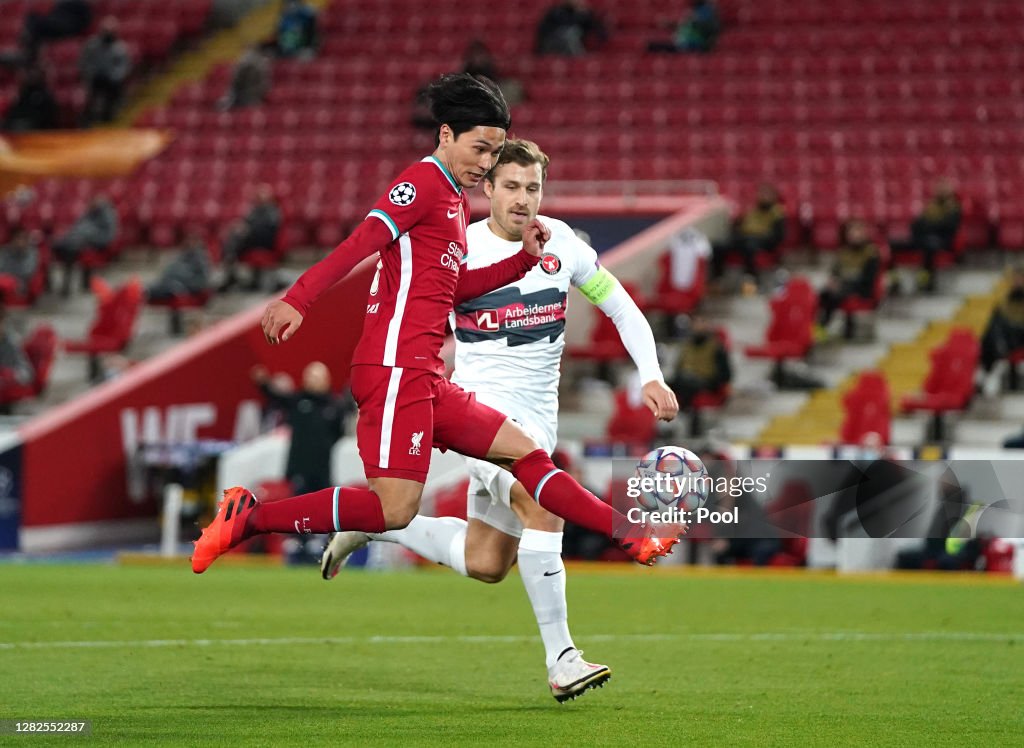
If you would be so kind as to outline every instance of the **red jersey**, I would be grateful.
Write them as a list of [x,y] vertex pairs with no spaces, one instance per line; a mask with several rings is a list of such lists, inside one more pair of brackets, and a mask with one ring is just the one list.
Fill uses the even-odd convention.
[[283,299],[305,316],[314,300],[327,288],[348,273],[361,260],[379,250],[378,272],[370,288],[363,331],[351,363],[428,370],[443,374],[444,366],[440,356],[447,318],[456,300],[473,298],[519,279],[540,260],[523,251],[497,264],[466,272],[466,226],[469,220],[469,203],[463,190],[441,162],[432,155],[404,170],[380,199],[357,230],[329,256],[303,274]]
[[444,340],[446,318],[451,309],[461,269],[465,262],[466,229],[469,219],[468,197],[441,163],[432,156],[405,169],[376,203],[368,216],[379,219],[390,229],[393,241],[380,255],[377,274],[371,287],[362,336],[353,356],[353,364],[368,364],[444,371],[439,352]]

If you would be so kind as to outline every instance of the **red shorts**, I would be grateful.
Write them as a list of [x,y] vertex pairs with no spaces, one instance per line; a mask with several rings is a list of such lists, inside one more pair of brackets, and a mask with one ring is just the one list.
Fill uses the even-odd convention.
[[475,396],[441,376],[427,370],[395,368],[375,365],[356,365],[351,368],[351,390],[358,406],[357,443],[367,478],[393,477],[425,482],[430,462],[431,445],[471,457],[484,459],[507,416],[478,402]]

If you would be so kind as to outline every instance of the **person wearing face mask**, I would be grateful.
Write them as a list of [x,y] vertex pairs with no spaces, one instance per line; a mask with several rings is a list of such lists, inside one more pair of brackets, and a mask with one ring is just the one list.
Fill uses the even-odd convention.
[[98,33],[85,42],[79,61],[79,67],[82,81],[86,88],[87,96],[82,116],[83,126],[109,122],[114,118],[120,105],[125,84],[132,70],[132,64],[127,45],[119,38],[117,19],[108,16],[102,20]]
[[681,410],[688,409],[697,395],[703,392],[715,392],[731,381],[732,373],[728,352],[720,338],[707,320],[696,316],[692,322],[691,332],[681,346],[675,375],[669,382],[671,389],[675,392]]
[[[847,298],[854,296],[865,298],[872,298],[880,266],[880,257],[878,248],[870,239],[869,229],[864,221],[857,219],[852,219],[845,225],[843,246],[839,250],[827,285],[819,294],[819,316],[818,323],[821,328],[827,328],[836,312]],[[852,318],[848,318],[846,328],[846,337],[850,339],[853,335]]]
[[983,390],[988,395],[994,395],[998,393],[1007,356],[1013,351],[1024,348],[1024,267],[1017,266],[1012,272],[1009,286],[999,304],[994,308],[982,337],[980,363],[983,370],[979,373]]
[[733,234],[728,244],[715,247],[712,260],[715,276],[721,276],[727,255],[736,251],[742,255],[746,272],[755,282],[759,274],[757,258],[759,254],[776,250],[782,243],[785,237],[786,214],[777,190],[773,185],[764,182],[758,188],[755,204],[738,219],[733,228]]

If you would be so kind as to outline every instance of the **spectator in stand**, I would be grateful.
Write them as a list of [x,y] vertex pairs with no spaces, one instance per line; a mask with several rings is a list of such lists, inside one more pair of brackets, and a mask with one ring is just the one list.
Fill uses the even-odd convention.
[[484,41],[476,37],[468,45],[464,55],[463,72],[476,76],[482,76],[497,82],[499,79],[497,63],[492,53]]
[[721,24],[717,8],[712,0],[694,0],[691,12],[678,26],[672,41],[651,41],[648,46],[649,52],[695,52],[706,53],[713,49],[721,29]]
[[[873,299],[876,282],[880,268],[880,254],[878,248],[870,239],[870,232],[866,223],[858,219],[850,219],[843,228],[843,245],[838,251],[829,281],[819,294],[819,325],[823,329],[828,327],[835,313],[847,298],[854,296]],[[845,332],[848,339],[853,336],[852,326],[848,325]]]
[[713,262],[716,276],[720,276],[724,270],[725,257],[728,253],[736,251],[742,253],[747,274],[757,281],[758,275],[757,255],[762,252],[773,251],[781,245],[785,237],[786,221],[786,214],[777,190],[772,184],[762,183],[758,188],[755,205],[742,215],[733,227],[733,234],[727,245],[714,247]]
[[980,361],[982,369],[979,373],[983,391],[988,395],[995,395],[999,391],[1006,359],[1011,352],[1024,348],[1024,267],[1015,267],[1012,272],[1009,287],[1001,300],[993,310],[982,337],[981,342]]
[[311,60],[315,52],[317,41],[317,12],[303,0],[283,0],[281,12],[278,23],[275,44],[277,54],[281,57],[300,57]]
[[524,97],[522,83],[518,79],[505,78],[500,75],[496,61],[491,51],[484,41],[477,38],[472,40],[468,45],[464,54],[463,67],[463,72],[479,77],[484,77],[497,83],[509,105],[513,106],[521,103]]
[[[112,246],[116,239],[118,231],[118,221],[117,210],[107,197],[100,195],[94,198],[85,212],[66,233],[56,239],[53,244],[54,257],[65,266],[62,293],[64,297],[70,296],[72,268],[84,251],[90,249],[103,251]],[[90,273],[83,268],[82,286],[84,291],[90,287]]]
[[[255,201],[247,215],[230,228],[223,247],[223,255],[226,273],[226,277],[219,290],[228,291],[237,284],[237,263],[250,252],[258,248],[269,249],[275,247],[282,220],[280,209],[275,199],[272,188],[267,184],[262,184],[257,187]],[[250,288],[255,289],[259,280],[255,276]]]
[[351,408],[347,400],[331,395],[331,373],[323,362],[313,361],[303,369],[301,390],[290,392],[276,389],[266,369],[257,365],[250,374],[271,405],[285,414],[285,421],[291,428],[292,432],[285,474],[295,493],[310,492],[331,486],[331,451],[344,432],[344,420]]
[[691,331],[681,345],[674,375],[668,384],[676,394],[681,410],[688,409],[697,395],[703,392],[716,392],[732,380],[732,370],[728,351],[712,325],[703,317],[697,316],[693,318]]
[[35,370],[27,356],[19,339],[9,328],[5,307],[0,306],[0,388],[4,388],[14,385],[28,386],[35,380]]
[[229,89],[220,102],[220,108],[227,110],[256,106],[263,103],[271,85],[271,71],[270,62],[259,46],[254,46],[249,48],[236,65]]
[[0,249],[0,299],[6,300],[9,295],[23,295],[32,279],[38,271],[40,259],[39,247],[31,233],[25,230],[19,230],[14,236],[11,243]]
[[147,289],[147,297],[153,301],[165,301],[182,296],[193,296],[210,289],[210,264],[208,248],[202,234],[192,230],[187,237],[185,245],[180,254],[171,261],[159,276]]
[[586,0],[568,0],[551,7],[538,24],[536,50],[540,54],[550,54],[566,56],[581,56],[596,45],[603,44],[607,39],[607,31],[601,19],[589,6]]
[[921,275],[920,288],[931,293],[936,289],[935,258],[939,252],[953,250],[957,233],[961,223],[962,209],[952,180],[944,177],[935,184],[932,195],[921,214],[916,217],[911,225],[911,235],[909,241],[905,239],[890,240],[890,245],[894,251],[913,249],[922,251],[924,255],[924,263]]
[[[315,360],[304,368],[302,376],[302,389],[298,391],[281,391],[275,387],[265,368],[257,366],[250,373],[267,400],[268,404],[283,415],[283,420],[291,430],[285,475],[294,493],[299,494],[324,489],[334,484],[331,478],[331,455],[335,444],[343,436],[346,416],[353,409],[351,399],[334,397],[330,391],[331,379],[327,365]],[[294,561],[318,564],[325,542],[324,536],[303,537],[304,541],[290,553]]]
[[23,28],[20,37],[18,50],[0,54],[0,63],[15,67],[31,66],[36,62],[40,45],[45,42],[74,37],[86,32],[92,21],[92,9],[89,0],[57,0],[47,12],[30,11],[26,14]]
[[127,45],[118,37],[118,22],[113,16],[104,18],[97,34],[91,37],[84,45],[79,60],[79,69],[87,95],[82,117],[84,126],[112,121],[119,109],[125,85],[132,70],[132,64]]
[[58,126],[60,113],[58,102],[49,87],[43,70],[38,66],[32,66],[22,73],[20,85],[16,96],[5,112],[2,125],[2,129],[12,132],[18,132],[53,129]]

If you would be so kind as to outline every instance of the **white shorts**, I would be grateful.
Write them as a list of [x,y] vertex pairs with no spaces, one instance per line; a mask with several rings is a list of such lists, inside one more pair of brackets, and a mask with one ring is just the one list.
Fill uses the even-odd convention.
[[[487,461],[465,457],[470,478],[467,499],[467,519],[477,519],[507,535],[514,537],[521,537],[523,526],[518,516],[511,508],[510,500],[511,487],[516,483],[516,479],[512,473]],[[556,445],[551,427],[543,428],[513,414],[508,414],[521,425],[528,434],[536,440],[540,447],[550,454]]]

